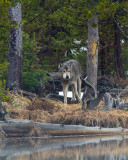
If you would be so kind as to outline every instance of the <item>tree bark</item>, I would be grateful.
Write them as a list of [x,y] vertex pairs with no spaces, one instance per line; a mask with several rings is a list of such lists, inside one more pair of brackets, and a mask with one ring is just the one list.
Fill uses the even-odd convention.
[[9,9],[9,16],[15,26],[15,27],[12,28],[9,33],[9,62],[8,73],[7,77],[6,88],[9,88],[9,90],[17,90],[22,89],[22,82],[21,84],[22,78],[22,27],[21,20],[22,22],[21,9],[21,4],[19,3],[14,7],[11,6]]
[[[98,44],[99,40],[98,29],[98,17],[95,13],[92,18],[88,20],[88,42],[87,59],[86,65],[87,71],[86,69],[87,75],[87,79],[92,86],[94,87],[95,91],[95,97],[97,97],[97,79],[98,63]],[[90,91],[91,93],[91,90]]]
[[99,54],[100,58],[100,66],[101,76],[104,76],[105,75],[105,71],[106,65],[105,67],[106,61],[105,60],[106,56],[105,51],[105,46],[104,48],[105,44],[104,42],[100,42],[103,47],[101,49]]
[[115,68],[116,74],[118,79],[126,79],[125,75],[124,74],[122,62],[121,47],[120,32],[120,31],[116,22],[114,21],[115,36],[114,37],[114,54],[115,64]]

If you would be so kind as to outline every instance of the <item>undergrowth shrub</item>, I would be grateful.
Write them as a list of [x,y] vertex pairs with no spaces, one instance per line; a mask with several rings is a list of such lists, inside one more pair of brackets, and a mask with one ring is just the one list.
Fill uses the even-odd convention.
[[39,87],[40,87],[40,77],[42,77],[42,83],[46,83],[47,81],[46,76],[46,72],[40,72],[34,71],[36,72],[23,72],[22,77],[23,75],[23,90],[35,93],[37,92]]

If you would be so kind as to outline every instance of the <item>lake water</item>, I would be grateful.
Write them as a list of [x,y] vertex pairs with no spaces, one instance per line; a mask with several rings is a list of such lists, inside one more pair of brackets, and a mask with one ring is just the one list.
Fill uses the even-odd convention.
[[0,160],[128,160],[128,137],[126,136],[116,136],[110,137],[101,136],[99,137],[89,137],[63,138],[46,139],[42,138],[23,138],[18,139],[14,138],[12,139],[0,140]]

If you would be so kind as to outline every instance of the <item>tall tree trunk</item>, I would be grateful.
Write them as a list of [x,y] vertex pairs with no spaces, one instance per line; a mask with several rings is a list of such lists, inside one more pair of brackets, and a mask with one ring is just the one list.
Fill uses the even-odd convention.
[[105,47],[104,48],[105,44],[104,42],[100,42],[102,46],[100,51],[99,54],[100,62],[99,66],[100,64],[99,68],[100,66],[101,76],[103,76],[105,75],[106,62],[105,59],[106,58]]
[[16,27],[14,27],[10,30],[9,35],[9,62],[8,73],[7,77],[6,88],[9,88],[9,90],[18,90],[22,88],[21,80],[22,74],[22,27],[21,23],[22,19],[21,10],[21,4],[19,3],[14,7],[11,6],[9,9],[9,16],[10,18],[13,22]]
[[[98,44],[99,40],[98,27],[98,17],[95,13],[92,18],[88,20],[88,42],[87,59],[86,66],[87,70],[86,71],[88,79],[87,77],[87,79],[91,84],[95,90],[95,97],[97,97],[97,79],[98,63]],[[93,92],[89,89],[90,91],[88,92]]]
[[115,36],[114,39],[114,54],[115,66],[116,74],[118,79],[125,79],[126,78],[124,74],[122,62],[121,47],[120,32],[120,31],[116,22],[114,21]]

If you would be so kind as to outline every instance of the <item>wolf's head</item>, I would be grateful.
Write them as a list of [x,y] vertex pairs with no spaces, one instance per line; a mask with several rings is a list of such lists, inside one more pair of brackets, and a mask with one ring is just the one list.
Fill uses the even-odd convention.
[[72,66],[69,64],[59,64],[59,68],[58,66],[59,70],[59,77],[64,80],[68,80],[67,81],[71,79],[72,75]]

